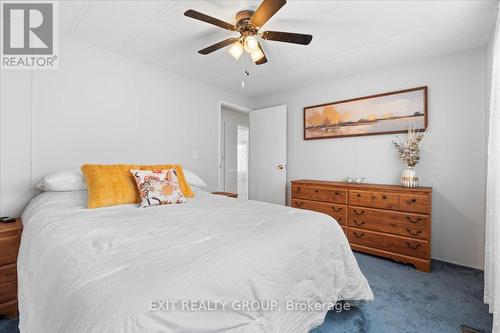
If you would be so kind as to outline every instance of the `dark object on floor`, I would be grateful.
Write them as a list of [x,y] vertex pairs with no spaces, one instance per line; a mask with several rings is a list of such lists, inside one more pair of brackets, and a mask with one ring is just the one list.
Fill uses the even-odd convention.
[[464,325],[462,327],[461,333],[481,333],[481,331],[468,327]]
[[[483,273],[477,270],[439,261],[433,261],[431,274],[420,272],[408,265],[399,264],[392,261],[372,256],[356,253],[357,258],[361,269],[367,278],[374,293],[375,301],[338,313],[331,311],[327,314],[324,324],[310,333],[455,333],[460,332],[463,326],[476,328],[481,333],[491,332],[492,326],[492,317],[488,312],[488,306],[483,303]],[[17,320],[0,320],[0,333],[17,333]]]

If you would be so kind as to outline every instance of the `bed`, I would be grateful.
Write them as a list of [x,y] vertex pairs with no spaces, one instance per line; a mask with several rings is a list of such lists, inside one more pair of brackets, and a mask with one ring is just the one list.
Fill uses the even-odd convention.
[[[306,332],[322,323],[328,309],[326,305],[341,300],[373,300],[373,294],[354,257],[342,230],[332,218],[324,214],[254,201],[239,200],[211,194],[197,189],[196,196],[184,204],[139,208],[135,204],[96,209],[86,209],[86,191],[42,193],[32,200],[22,215],[24,226],[18,262],[20,322],[20,332],[289,332]],[[321,306],[310,309],[309,303]]]

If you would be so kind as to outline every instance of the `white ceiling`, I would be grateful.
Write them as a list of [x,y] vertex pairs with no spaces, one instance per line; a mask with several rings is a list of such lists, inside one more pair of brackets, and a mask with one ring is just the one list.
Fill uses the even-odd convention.
[[105,49],[113,51],[194,79],[248,96],[256,96],[326,81],[364,71],[372,70],[421,58],[435,56],[485,45],[493,31],[496,11],[497,1],[392,1],[298,1],[290,0],[261,30],[277,30],[312,34],[314,38],[309,46],[304,46],[268,41],[262,43],[269,62],[258,67],[246,59],[250,74],[244,89],[240,86],[243,74],[243,62],[234,60],[224,48],[206,56],[198,54],[198,50],[219,41],[237,35],[232,32],[183,16],[184,11],[191,8],[234,24],[234,14],[240,10],[257,8],[261,1],[170,1],[156,0],[152,1],[136,0],[90,1],[65,1],[60,4],[60,25],[63,33]]

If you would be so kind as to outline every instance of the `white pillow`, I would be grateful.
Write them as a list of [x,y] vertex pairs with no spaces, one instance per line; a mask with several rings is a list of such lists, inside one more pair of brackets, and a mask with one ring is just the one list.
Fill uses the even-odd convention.
[[183,169],[183,172],[186,180],[188,184],[199,187],[206,187],[207,185],[199,176],[192,172],[186,169]]
[[44,177],[35,187],[41,190],[49,192],[68,191],[74,191],[83,190],[87,189],[86,183],[83,175],[80,170],[63,170],[56,172],[52,173]]

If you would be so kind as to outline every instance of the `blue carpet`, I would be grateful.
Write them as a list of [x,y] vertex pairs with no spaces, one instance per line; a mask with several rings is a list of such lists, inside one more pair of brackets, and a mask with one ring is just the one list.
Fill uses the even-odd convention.
[[[378,333],[459,333],[462,325],[477,329],[484,333],[491,332],[492,322],[492,316],[488,314],[488,308],[483,302],[483,273],[480,271],[439,261],[433,261],[431,274],[420,272],[409,266],[367,255],[356,253],[360,267],[367,278],[374,293],[375,301],[338,313],[330,311],[327,316],[323,325],[315,329],[310,333],[365,333],[369,332]],[[18,332],[17,325],[17,320],[0,320],[0,333],[11,333]]]
[[492,317],[488,312],[488,306],[483,303],[483,272],[481,271],[440,261],[433,261],[431,274],[417,271],[412,267],[377,257],[356,253],[357,260],[371,287],[375,297],[374,301],[340,313],[329,312],[323,325],[315,329],[311,333],[349,332],[366,333],[364,332],[385,333],[459,333],[462,325],[477,329],[484,333],[491,332],[492,326]]

